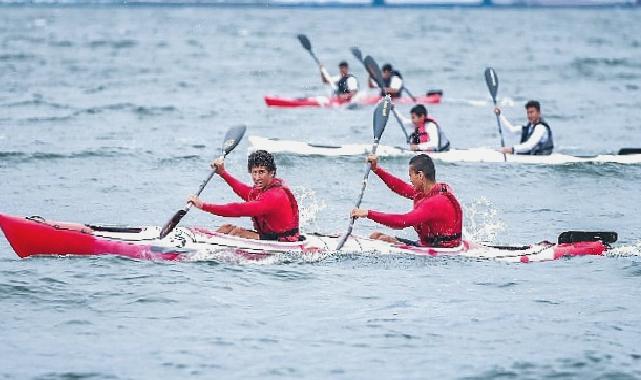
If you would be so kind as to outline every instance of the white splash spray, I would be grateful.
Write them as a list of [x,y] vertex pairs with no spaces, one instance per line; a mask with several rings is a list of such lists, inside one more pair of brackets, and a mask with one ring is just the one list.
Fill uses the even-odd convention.
[[497,237],[498,233],[505,231],[505,224],[499,218],[497,214],[497,210],[489,200],[485,197],[481,197],[468,204],[463,204],[464,219],[463,234],[465,239],[480,242],[495,242]]
[[296,197],[299,207],[299,224],[302,231],[313,231],[319,229],[316,223],[316,218],[319,212],[327,207],[326,203],[322,200],[318,198],[315,192],[302,186],[296,186],[291,189]]

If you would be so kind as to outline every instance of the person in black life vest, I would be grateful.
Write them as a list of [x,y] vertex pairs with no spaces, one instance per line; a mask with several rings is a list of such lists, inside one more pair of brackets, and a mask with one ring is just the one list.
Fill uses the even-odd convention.
[[[384,96],[388,94],[393,98],[400,97],[403,87],[403,81],[401,73],[393,69],[391,64],[387,63],[382,66],[382,70],[383,82],[384,88],[381,89],[380,95]],[[378,86],[372,77],[370,77],[369,86],[371,88],[378,88]]]
[[499,149],[499,152],[506,154],[543,155],[548,155],[552,153],[554,147],[552,131],[549,125],[541,117],[540,103],[530,99],[525,106],[527,113],[528,124],[523,126],[518,126],[512,125],[506,117],[501,112],[500,108],[495,107],[495,113],[500,116],[501,122],[507,127],[510,132],[521,135],[520,143],[512,147],[504,147]]
[[344,101],[349,101],[358,93],[358,83],[357,78],[350,73],[348,62],[343,61],[338,64],[340,75],[332,78],[323,65],[320,66],[322,83],[333,85],[331,86],[335,89],[333,93]]
[[299,214],[297,201],[292,193],[282,180],[276,177],[276,166],[272,155],[264,150],[257,150],[248,156],[248,169],[253,181],[253,186],[240,182],[225,170],[223,159],[219,158],[212,162],[211,166],[243,201],[238,203],[216,204],[204,202],[195,195],[189,196],[188,201],[198,208],[215,215],[226,217],[252,217],[255,231],[229,224],[222,225],[217,232],[233,235],[248,239],[288,241],[297,241],[302,237],[299,233]]
[[433,117],[429,116],[426,108],[423,104],[419,104],[410,109],[411,119],[405,118],[399,112],[398,116],[404,125],[410,126],[414,130],[409,136],[409,141],[410,149],[416,151],[442,152],[449,150],[450,144],[441,127]]

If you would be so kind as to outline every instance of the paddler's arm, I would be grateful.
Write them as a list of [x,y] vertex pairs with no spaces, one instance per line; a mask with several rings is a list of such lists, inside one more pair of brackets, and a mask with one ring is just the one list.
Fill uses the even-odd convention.
[[541,141],[544,136],[546,132],[546,129],[542,124],[536,125],[532,134],[528,140],[520,144],[516,145],[512,148],[514,154],[523,154],[531,152],[537,144]]
[[519,125],[513,125],[501,112],[500,108],[496,107],[494,111],[500,118],[500,119],[503,126],[507,127],[508,131],[514,134],[520,134],[523,128]]
[[236,179],[224,169],[224,162],[221,158],[214,160],[211,164],[211,166],[220,176],[232,189],[242,200],[247,200],[252,187],[245,184]]
[[367,161],[370,162],[372,170],[377,176],[379,176],[388,187],[389,189],[398,194],[407,198],[412,199],[415,193],[414,189],[411,185],[400,179],[394,176],[380,167],[377,162],[377,155],[370,155],[367,157]]
[[320,65],[320,67],[321,79],[324,84],[333,84],[334,82],[331,76],[328,72],[324,66],[325,65]]
[[279,202],[278,196],[275,196],[271,194],[265,194],[261,200],[245,202],[221,204],[205,203],[195,196],[191,196],[187,201],[190,202],[196,207],[212,214],[224,217],[254,217],[268,214],[277,209],[282,202]]
[[352,217],[365,217],[377,223],[382,224],[395,229],[400,229],[417,225],[430,219],[430,213],[423,207],[419,207],[405,214],[389,214],[373,210],[357,209],[353,209],[351,213]]

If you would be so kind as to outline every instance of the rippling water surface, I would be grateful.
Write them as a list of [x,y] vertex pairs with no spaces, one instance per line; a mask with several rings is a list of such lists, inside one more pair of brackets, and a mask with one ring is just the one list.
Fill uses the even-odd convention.
[[[246,124],[250,134],[326,143],[368,143],[371,139],[371,110],[276,110],[264,108],[262,95],[323,95],[314,64],[293,35],[307,32],[319,57],[333,71],[339,60],[348,59],[363,83],[363,71],[350,56],[348,47],[356,45],[382,63],[389,61],[401,69],[412,92],[442,87],[445,103],[430,107],[456,147],[496,146],[499,140],[482,71],[493,64],[500,77],[499,99],[512,120],[524,120],[523,102],[538,98],[555,134],[558,151],[570,154],[598,154],[641,145],[641,31],[639,10],[464,10],[137,8],[0,8],[0,212],[89,223],[162,224],[198,188],[228,126]],[[437,177],[453,185],[466,210],[466,233],[471,238],[518,245],[555,237],[565,229],[618,230],[621,239],[610,257],[589,257],[535,265],[516,265],[472,260],[344,255],[318,258],[283,256],[262,264],[211,260],[174,264],[134,261],[118,258],[35,258],[19,261],[4,238],[0,242],[0,377],[25,379],[254,378],[300,377],[321,378],[641,378],[640,262],[641,165],[558,165],[437,164]],[[342,232],[365,166],[360,159],[278,157],[279,172],[301,197],[306,230]],[[371,178],[364,206],[399,211],[411,205],[390,194],[377,178]],[[203,195],[208,201],[230,201],[236,198],[215,178]],[[230,171],[244,177],[247,142],[227,157]],[[214,226],[224,220],[194,211],[184,219],[184,224]],[[392,146],[402,143],[402,132],[391,122],[381,142]],[[381,164],[405,177],[406,159],[386,159]],[[376,228],[371,222],[357,221],[356,232],[365,235]]]

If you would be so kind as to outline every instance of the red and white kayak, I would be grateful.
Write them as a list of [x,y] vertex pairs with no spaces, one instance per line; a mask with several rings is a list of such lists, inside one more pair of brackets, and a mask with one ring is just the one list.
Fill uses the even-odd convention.
[[[372,105],[376,104],[380,101],[381,97],[377,95],[356,96],[352,101],[346,101],[336,96],[289,97],[271,96],[264,96],[265,103],[268,107],[279,108],[333,108],[345,106],[350,104],[367,105]],[[401,104],[433,104],[440,103],[442,98],[442,93],[435,93],[421,96],[417,96],[415,101],[409,97],[401,97],[393,100],[394,103]]]
[[[161,228],[157,226],[137,227],[120,227],[88,225],[50,221],[37,217],[24,218],[0,214],[0,226],[17,255],[23,258],[36,255],[78,255],[82,256],[115,255],[137,259],[173,261],[194,260],[216,257],[216,253],[223,252],[225,257],[232,255],[244,260],[261,260],[280,253],[294,253],[309,255],[329,253],[335,251],[340,235],[308,234],[303,242],[284,242],[251,240],[218,233],[199,227],[178,227],[163,239],[158,238]],[[591,239],[584,241],[561,242],[557,244],[545,242],[523,247],[496,247],[465,241],[457,248],[429,248],[394,244],[360,237],[349,237],[342,251],[382,254],[429,256],[455,255],[480,259],[491,259],[510,262],[531,262],[548,261],[570,256],[603,255],[608,247],[602,241]]]

